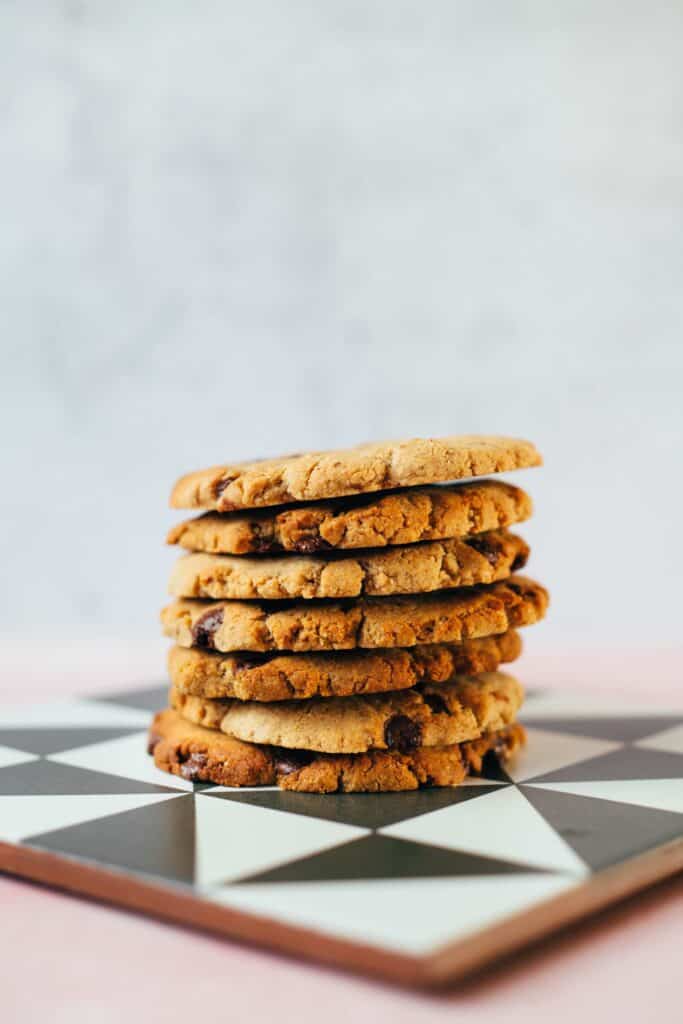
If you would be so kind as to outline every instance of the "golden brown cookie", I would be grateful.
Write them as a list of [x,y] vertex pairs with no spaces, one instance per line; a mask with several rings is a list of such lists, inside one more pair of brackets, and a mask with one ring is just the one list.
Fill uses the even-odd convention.
[[182,477],[173,488],[170,501],[172,507],[226,511],[307,501],[457,480],[540,465],[541,457],[531,442],[513,438],[478,435],[463,435],[438,438],[425,438],[364,444],[348,449],[305,453],[220,466],[194,472]]
[[363,598],[342,602],[260,602],[177,600],[162,610],[161,619],[164,632],[182,647],[197,646],[224,652],[285,650],[298,651],[343,650],[357,648],[409,647],[427,643],[461,643],[466,640],[505,632],[510,628],[532,624],[544,617],[548,603],[548,593],[541,585],[523,576],[514,576],[503,582],[434,594],[384,598]]
[[167,541],[193,551],[237,555],[288,552],[310,553],[330,549],[374,548],[467,536],[506,527],[529,518],[532,513],[531,499],[522,489],[502,481],[483,480],[470,483],[404,490],[379,496],[338,499],[331,503],[297,506],[279,511],[259,511],[248,513],[208,513],[176,525],[168,534]]
[[171,681],[178,690],[187,694],[212,698],[233,698],[241,700],[272,701],[318,697],[342,697],[407,689],[422,681],[445,682],[455,675],[495,671],[501,663],[514,661],[521,653],[521,637],[514,629],[502,634],[466,641],[461,645],[437,644],[420,645],[410,648],[392,648],[373,651],[337,651],[320,653],[266,654],[255,653],[221,654],[197,648],[171,647],[168,664]]
[[518,723],[474,741],[448,747],[422,747],[404,754],[397,751],[373,751],[364,754],[335,755],[285,750],[242,742],[219,732],[190,723],[168,708],[156,715],[149,732],[149,749],[158,768],[195,782],[203,781],[225,786],[252,786],[277,784],[284,790],[315,793],[350,792],[389,792],[414,790],[422,786],[454,786],[462,783],[468,772],[480,772],[485,755],[491,751],[502,761],[508,760],[525,741],[524,729]]
[[514,721],[523,699],[523,687],[513,676],[499,672],[459,677],[443,684],[423,683],[419,687],[397,692],[338,698],[312,698],[306,701],[286,701],[271,703],[231,700],[216,700],[184,694],[172,686],[169,705],[190,721],[248,742],[330,753],[359,753],[374,749],[397,749],[404,752],[420,747],[444,746],[475,739],[486,733],[500,729]]
[[175,563],[168,591],[176,597],[278,600],[296,598],[340,598],[429,592],[442,589],[495,582],[524,567],[530,550],[523,539],[505,530],[498,530],[469,537],[401,546],[349,556],[286,555],[278,558],[217,555],[198,552],[185,555]]

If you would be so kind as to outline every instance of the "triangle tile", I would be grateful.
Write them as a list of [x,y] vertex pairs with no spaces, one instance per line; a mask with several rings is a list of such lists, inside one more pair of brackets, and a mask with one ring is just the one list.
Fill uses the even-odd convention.
[[536,775],[525,777],[524,781],[544,782],[585,781],[600,781],[624,779],[665,779],[678,778],[683,780],[683,755],[648,749],[638,746],[623,746],[609,753],[576,763],[567,765],[555,770],[540,772]]
[[[587,689],[583,691],[546,691],[543,695],[524,704],[524,719],[532,722],[536,720],[594,718],[602,717],[611,718],[616,716],[623,718],[632,716],[642,718],[652,717],[652,705],[645,700],[631,701],[608,694],[594,694]],[[668,708],[658,709],[658,715],[664,716],[671,714],[680,717],[680,708]]]
[[146,688],[139,688],[118,692],[95,698],[95,702],[99,702],[136,709],[152,713],[164,708],[168,702],[168,683]]
[[683,723],[664,730],[653,735],[649,735],[640,740],[638,745],[650,749],[659,750],[672,753],[683,754]]
[[[669,715],[644,717],[630,716],[621,717],[616,715],[609,717],[605,716],[572,718],[532,718],[533,728],[621,742],[633,742],[662,730],[676,722],[676,719]],[[683,737],[683,726],[680,731]],[[683,740],[681,747],[683,752]]]
[[536,809],[594,871],[601,870],[650,850],[660,845],[683,836],[683,823],[680,815],[666,811],[571,794],[530,785],[524,787],[525,794]]
[[474,935],[482,929],[539,904],[574,886],[577,881],[565,875],[539,874],[505,874],[454,878],[442,877],[393,880],[356,880],[337,882],[297,882],[230,885],[211,892],[212,899],[248,913],[391,950],[421,955],[452,940]]
[[534,727],[527,727],[528,743],[506,764],[506,772],[516,783],[593,758],[599,755],[619,749],[621,745],[611,741],[590,738],[559,732],[538,729]]
[[107,811],[104,801],[97,820],[86,821],[33,836],[30,844],[47,850],[92,861],[128,871],[143,873],[178,882],[191,883],[194,877],[195,859],[194,795],[176,793],[166,796],[117,798],[110,797],[48,798],[65,800],[70,799],[110,801],[117,799],[130,801],[130,807],[121,806],[116,813]]
[[[23,750],[5,746],[0,746],[0,769],[31,761],[36,759],[36,755]],[[3,778],[0,773],[0,780]]]
[[428,788],[400,793],[364,794],[310,794],[284,791],[277,788],[268,790],[213,790],[208,794],[213,798],[258,806],[297,815],[302,815],[369,829],[375,829],[431,812],[442,807],[479,797],[494,787],[498,789],[499,783],[486,782],[485,786],[469,785],[452,788]]
[[73,700],[36,704],[25,704],[0,706],[0,729],[30,728],[70,728],[91,727],[112,728],[123,727],[143,729],[149,725],[149,716],[147,712],[127,707],[116,706],[92,700]]
[[[148,809],[150,804],[174,799],[176,794],[116,794],[58,795],[51,794],[42,796],[0,796],[0,838],[11,841],[18,841],[38,836],[48,830],[69,828],[84,822],[100,819],[137,807]],[[38,841],[33,838],[32,845]]]
[[51,757],[50,761],[113,775],[126,779],[133,779],[151,784],[189,792],[204,788],[204,784],[191,783],[179,777],[157,769],[152,758],[147,752],[147,731],[100,743],[62,752]]
[[486,793],[480,800],[444,808],[383,830],[383,834],[474,854],[518,863],[527,870],[542,869],[579,875],[586,873],[587,867],[574,851],[534,808],[516,787],[506,787]]
[[331,850],[288,863],[281,867],[242,878],[241,883],[324,881],[333,881],[365,879],[399,879],[425,877],[444,877],[528,873],[535,869],[523,868],[508,861],[437,847],[380,834],[372,834],[338,846]]
[[584,797],[590,797],[670,811],[683,814],[683,784],[681,779],[637,779],[629,780],[552,783],[532,783],[528,786],[559,792],[569,793]]
[[111,728],[89,727],[62,727],[56,728],[48,727],[36,728],[0,729],[0,744],[18,747],[38,755],[49,755],[77,747],[81,747],[140,732],[138,727],[117,727]]
[[288,861],[319,853],[362,834],[362,830],[348,825],[292,814],[281,813],[267,807],[216,799],[207,794],[195,797],[196,821],[196,882],[201,885],[207,885],[271,869]]
[[175,788],[163,785],[163,776],[159,785],[147,783],[141,781],[60,764],[46,759],[33,758],[0,771],[0,795],[32,796],[155,793],[173,793]]

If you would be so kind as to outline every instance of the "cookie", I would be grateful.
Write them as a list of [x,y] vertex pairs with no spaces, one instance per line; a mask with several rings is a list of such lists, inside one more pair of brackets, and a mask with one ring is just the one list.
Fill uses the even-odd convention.
[[214,467],[190,473],[178,480],[171,493],[170,503],[173,508],[204,509],[222,512],[321,499],[457,480],[540,465],[541,457],[531,442],[512,438],[478,435],[464,435],[432,439],[415,439],[364,444],[349,449],[295,454],[273,459],[261,459]]
[[392,648],[373,651],[348,651],[300,654],[220,654],[196,648],[171,647],[168,664],[171,683],[181,692],[200,697],[264,701],[277,701],[315,697],[343,697],[359,694],[404,690],[424,681],[445,682],[455,675],[495,671],[501,663],[514,661],[521,653],[521,637],[515,630],[506,633],[467,641],[461,645],[435,644],[419,645],[412,648]]
[[216,700],[184,694],[172,686],[169,705],[190,721],[248,742],[330,753],[357,753],[380,749],[397,749],[404,754],[418,747],[446,746],[478,738],[483,734],[503,728],[514,721],[523,699],[523,687],[513,676],[499,672],[459,677],[443,684],[423,683],[419,687],[398,692],[347,697],[268,703],[232,700]]
[[463,782],[468,772],[481,772],[484,757],[491,752],[503,763],[525,743],[524,729],[518,723],[474,741],[448,747],[422,747],[405,754],[395,751],[380,751],[351,755],[332,755],[300,751],[290,751],[242,742],[219,732],[189,723],[174,711],[166,709],[156,715],[150,729],[148,748],[158,768],[194,782],[210,782],[224,786],[252,786],[276,784],[284,790],[314,793],[353,792],[395,792],[435,786],[455,786]]
[[181,557],[174,565],[168,592],[177,597],[277,600],[295,598],[340,598],[429,592],[442,589],[489,583],[505,578],[525,565],[529,554],[529,547],[519,536],[500,529],[466,538],[393,547],[384,551],[373,551],[351,556],[286,555],[280,558],[235,556],[192,553]]
[[293,507],[278,512],[264,511],[246,514],[230,513],[208,513],[178,524],[168,534],[166,543],[179,545],[189,550],[217,554],[262,554],[282,552],[314,553],[321,550],[370,548],[462,537],[506,527],[529,518],[532,513],[531,499],[522,489],[502,481],[483,480],[459,485],[410,489],[380,496],[336,500],[332,503]]
[[544,617],[548,603],[548,593],[540,584],[522,576],[514,576],[503,582],[434,594],[386,598],[362,598],[346,602],[259,602],[178,600],[163,609],[161,616],[163,631],[182,647],[196,646],[219,651],[316,651],[361,648],[408,647],[429,643],[462,643],[467,640],[505,632],[510,628],[532,624]]

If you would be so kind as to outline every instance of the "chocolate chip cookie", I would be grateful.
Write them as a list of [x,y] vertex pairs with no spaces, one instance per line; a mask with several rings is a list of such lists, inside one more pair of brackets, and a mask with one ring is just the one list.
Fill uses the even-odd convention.
[[177,690],[187,694],[212,698],[230,698],[268,702],[315,697],[339,697],[407,689],[423,681],[446,682],[455,675],[495,671],[501,663],[514,661],[521,653],[521,637],[514,629],[505,633],[467,641],[459,645],[434,643],[407,648],[392,648],[369,651],[338,651],[319,653],[254,653],[222,654],[197,648],[171,647],[167,664],[171,681]]
[[501,729],[514,721],[523,699],[522,685],[507,673],[495,672],[469,676],[458,676],[446,684],[426,683],[400,692],[267,703],[235,700],[219,700],[189,695],[171,687],[170,706],[190,721],[248,742],[330,753],[357,753],[380,749],[397,749],[404,753],[421,746],[444,746],[480,738],[483,734]]
[[205,509],[221,512],[307,501],[464,479],[540,465],[542,457],[530,441],[497,436],[464,435],[439,438],[425,438],[364,444],[352,448],[322,452],[311,452],[220,466],[194,472],[182,477],[173,488],[170,501],[173,508]]
[[280,558],[235,556],[191,552],[175,562],[168,592],[177,597],[278,600],[296,598],[340,598],[429,592],[449,588],[489,583],[503,579],[526,564],[530,548],[521,538],[505,530],[497,530],[465,538],[398,546],[382,551],[371,551],[349,556],[286,555]]
[[423,786],[456,786],[463,782],[469,772],[481,772],[484,757],[491,752],[504,762],[525,742],[524,729],[517,723],[471,742],[445,747],[419,747],[406,753],[395,750],[375,750],[364,754],[331,755],[298,750],[294,751],[242,742],[219,732],[190,723],[173,710],[167,709],[156,715],[150,729],[148,748],[158,768],[192,781],[203,781],[225,786],[277,785],[284,790],[314,793],[352,792],[391,792],[413,790]]
[[296,506],[279,511],[264,510],[248,513],[210,513],[179,523],[168,534],[166,543],[179,545],[189,550],[217,554],[247,555],[284,552],[313,553],[320,551],[371,548],[463,537],[503,528],[528,519],[532,513],[531,498],[520,488],[499,480],[483,480],[470,483],[408,489],[387,494],[338,499],[331,503]]
[[196,646],[218,651],[317,651],[362,648],[408,647],[426,643],[461,643],[466,640],[505,632],[509,629],[534,623],[544,617],[548,603],[548,593],[541,585],[525,577],[515,575],[504,581],[489,585],[423,595],[387,598],[362,598],[341,602],[261,602],[178,600],[163,609],[161,616],[163,631],[182,647]]

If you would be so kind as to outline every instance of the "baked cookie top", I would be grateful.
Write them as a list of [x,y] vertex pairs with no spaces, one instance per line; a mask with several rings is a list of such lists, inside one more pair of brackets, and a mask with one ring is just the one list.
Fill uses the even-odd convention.
[[208,513],[175,525],[168,534],[167,543],[180,545],[188,550],[237,555],[288,552],[311,553],[323,550],[369,548],[461,537],[506,527],[529,518],[532,513],[532,500],[522,489],[499,480],[482,480],[469,483],[409,489],[388,494],[337,499],[329,503],[296,506],[279,511],[264,510],[248,513]]
[[521,637],[514,629],[502,634],[466,641],[461,645],[437,644],[418,645],[412,648],[393,648],[370,651],[339,651],[318,653],[220,654],[196,648],[171,647],[168,658],[169,678],[178,691],[195,696],[271,702],[314,697],[343,697],[359,694],[404,690],[424,681],[446,682],[455,675],[495,671],[501,663],[514,661],[521,652]]
[[531,442],[508,437],[479,435],[457,435],[440,438],[426,438],[368,443],[341,450],[303,453],[218,466],[189,473],[178,480],[171,493],[170,503],[172,508],[205,509],[221,512],[307,501],[457,480],[541,465],[541,456]]
[[510,628],[536,623],[545,615],[549,598],[546,589],[531,579],[515,575],[504,581],[489,585],[420,595],[386,598],[361,598],[340,602],[265,602],[178,600],[162,610],[161,619],[164,633],[182,647],[196,646],[219,651],[318,651],[363,648],[411,647],[417,644],[436,643],[461,643],[466,640],[505,632]]
[[323,557],[316,555],[285,555],[279,558],[220,555],[197,552],[185,555],[176,562],[170,579],[169,592],[176,597],[279,600],[294,598],[341,598],[429,592],[442,589],[488,583],[505,578],[526,564],[530,548],[521,538],[505,530],[495,530],[469,537],[392,547],[386,550]]
[[445,746],[476,739],[483,734],[501,729],[514,721],[523,700],[523,687],[513,676],[499,672],[460,676],[444,684],[425,683],[405,691],[383,694],[269,703],[213,699],[188,695],[171,687],[170,706],[188,720],[247,742],[329,753],[361,753],[370,750],[396,749],[403,753],[421,747]]
[[242,742],[217,731],[193,724],[168,708],[156,715],[149,731],[149,750],[158,768],[194,782],[205,781],[224,786],[254,786],[275,784],[284,790],[314,793],[349,792],[390,792],[414,790],[422,786],[454,786],[460,784],[469,772],[480,772],[485,755],[492,751],[501,760],[505,760],[524,744],[524,729],[518,723],[469,743],[445,747],[421,747],[404,754],[394,750],[352,755],[333,755],[302,751],[293,751]]

